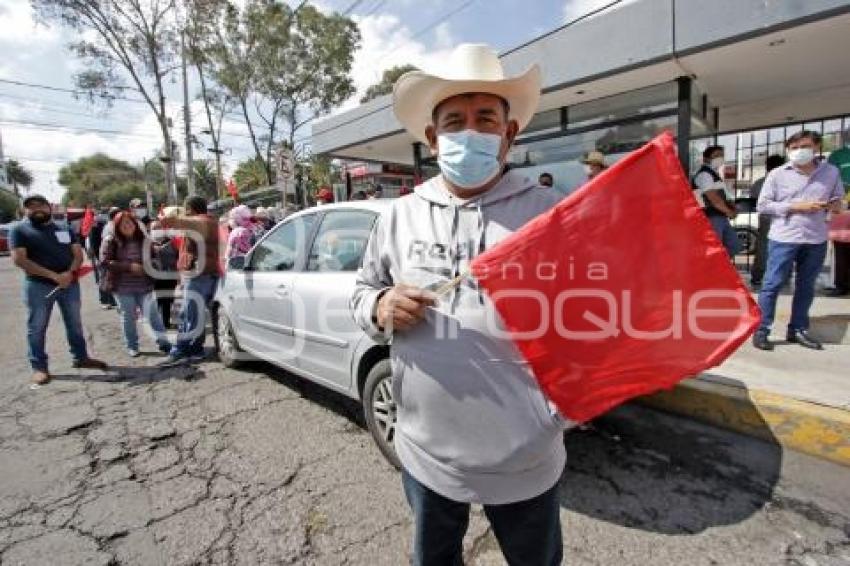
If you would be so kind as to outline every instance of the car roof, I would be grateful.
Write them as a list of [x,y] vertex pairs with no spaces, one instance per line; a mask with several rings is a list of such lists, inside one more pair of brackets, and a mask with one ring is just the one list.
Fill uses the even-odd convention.
[[325,212],[337,210],[364,210],[384,214],[390,210],[395,199],[375,199],[373,200],[349,201],[336,203],[332,203],[319,206],[315,206],[295,213],[287,217],[287,219],[308,214],[319,212]]

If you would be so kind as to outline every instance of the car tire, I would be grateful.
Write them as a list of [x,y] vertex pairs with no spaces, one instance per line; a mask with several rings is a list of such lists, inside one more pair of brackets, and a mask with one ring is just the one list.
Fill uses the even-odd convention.
[[396,429],[396,404],[393,397],[391,364],[389,359],[383,359],[376,363],[369,372],[364,385],[362,399],[362,405],[367,426],[377,446],[387,461],[397,469],[401,469],[401,464],[395,451],[393,442]]
[[214,342],[216,352],[220,361],[224,367],[234,369],[244,365],[243,354],[243,350],[239,347],[232,324],[224,309],[220,307],[215,310],[213,330]]

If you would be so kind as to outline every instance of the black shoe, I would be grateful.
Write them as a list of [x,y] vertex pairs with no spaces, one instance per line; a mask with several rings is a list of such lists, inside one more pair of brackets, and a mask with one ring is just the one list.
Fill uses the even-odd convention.
[[810,335],[807,330],[798,330],[794,331],[789,331],[786,336],[787,342],[796,343],[804,347],[815,350],[822,350],[823,348],[821,343]]
[[847,289],[841,288],[835,287],[837,288],[832,288],[824,290],[824,295],[828,297],[840,297],[848,295],[849,291]]
[[769,339],[769,333],[765,331],[757,331],[753,336],[752,342],[754,347],[761,350],[767,351],[771,351],[774,349],[774,345]]

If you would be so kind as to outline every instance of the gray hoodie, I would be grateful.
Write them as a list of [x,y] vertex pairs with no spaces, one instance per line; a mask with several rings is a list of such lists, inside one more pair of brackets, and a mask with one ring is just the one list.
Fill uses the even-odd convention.
[[[411,475],[437,493],[456,501],[499,504],[531,499],[554,486],[562,472],[566,458],[562,435],[565,423],[540,391],[528,366],[510,339],[500,331],[504,328],[489,299],[470,277],[458,289],[445,296],[420,325],[392,336],[393,393],[397,404],[396,450],[404,467]],[[373,339],[385,343],[390,340],[373,322],[374,305],[381,290],[402,282],[433,290],[468,268],[470,260],[558,202],[552,190],[540,188],[520,171],[510,171],[489,191],[465,202],[450,194],[439,175],[416,188],[414,194],[396,200],[390,212],[382,217],[369,243],[351,304],[356,321]]]

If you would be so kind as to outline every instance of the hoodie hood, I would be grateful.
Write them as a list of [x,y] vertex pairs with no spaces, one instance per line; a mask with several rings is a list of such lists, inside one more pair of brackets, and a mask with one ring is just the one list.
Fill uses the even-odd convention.
[[451,194],[442,175],[437,175],[414,189],[414,194],[420,198],[440,206],[451,206],[453,201],[455,205],[465,205],[474,206],[479,200],[481,206],[487,206],[526,191],[536,189],[538,185],[532,179],[520,171],[508,170],[502,176],[498,183],[486,192],[469,199],[461,199]]

